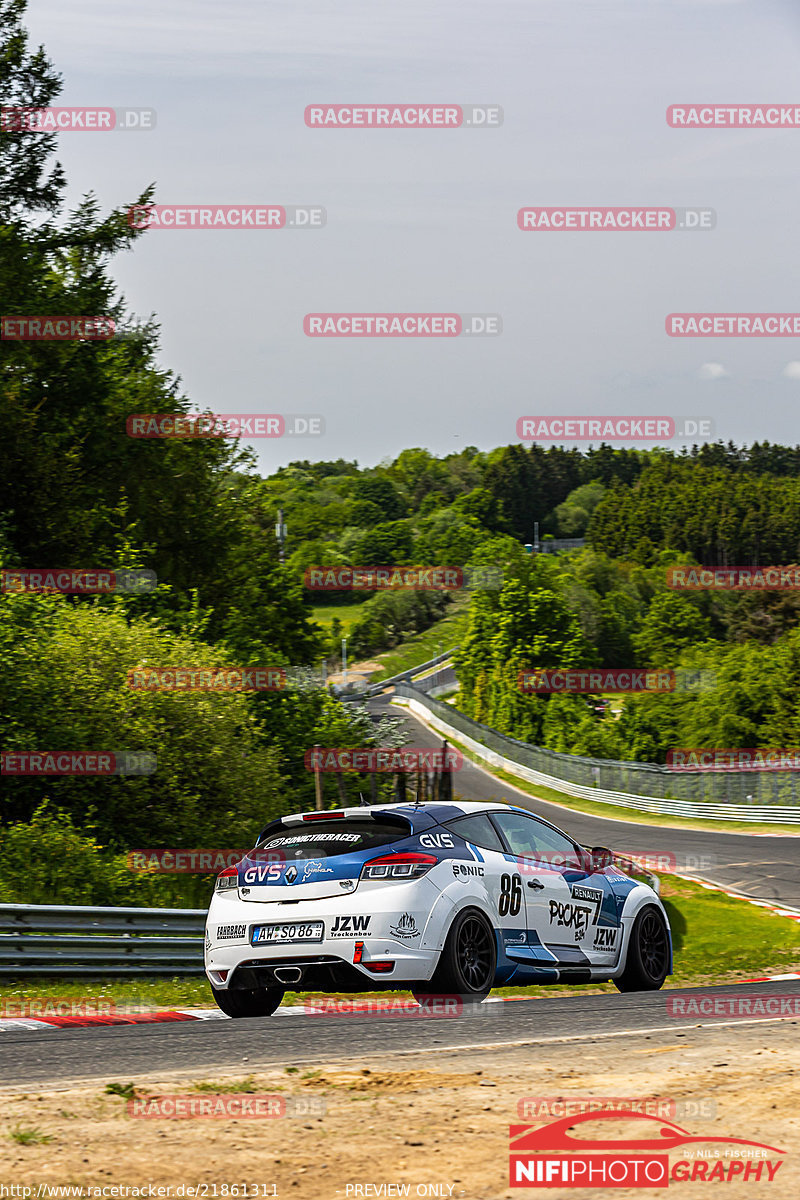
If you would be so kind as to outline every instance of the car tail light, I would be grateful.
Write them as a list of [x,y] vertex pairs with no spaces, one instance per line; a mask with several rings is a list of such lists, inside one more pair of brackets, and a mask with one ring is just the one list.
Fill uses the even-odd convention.
[[373,973],[380,974],[390,973],[393,969],[395,964],[393,960],[379,960],[371,962],[361,962],[363,967]]
[[238,887],[238,868],[234,866],[224,869],[217,878],[215,884],[215,890],[225,890]]
[[362,870],[362,878],[373,880],[384,880],[417,879],[424,875],[439,861],[437,857],[432,855],[414,852],[407,852],[382,856],[367,862]]
[[358,964],[362,962],[364,947],[364,943],[360,941],[355,943],[355,947],[353,961],[354,964]]
[[302,820],[306,821],[344,819],[345,815],[344,811],[324,811],[321,812],[303,815]]

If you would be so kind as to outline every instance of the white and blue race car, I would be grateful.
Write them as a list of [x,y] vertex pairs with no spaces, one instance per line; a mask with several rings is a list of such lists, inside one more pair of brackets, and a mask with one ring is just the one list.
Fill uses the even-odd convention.
[[584,849],[554,826],[523,809],[494,803],[392,804],[288,815],[268,824],[251,853],[217,878],[207,920],[205,966],[217,1005],[231,1017],[269,1015],[278,1007],[287,988],[330,992],[407,989],[420,998],[436,993],[482,1000],[493,987],[564,982],[574,984],[612,980],[621,991],[658,989],[672,969],[671,932],[663,905],[653,888],[621,871],[606,848]]

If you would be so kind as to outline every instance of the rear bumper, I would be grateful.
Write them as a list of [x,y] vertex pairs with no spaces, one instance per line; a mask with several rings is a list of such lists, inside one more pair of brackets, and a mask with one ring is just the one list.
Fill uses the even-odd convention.
[[360,991],[388,990],[430,980],[438,960],[438,952],[410,951],[405,947],[398,947],[395,952],[387,949],[379,955],[372,953],[372,958],[392,961],[395,965],[390,973],[375,974],[362,964],[356,964],[337,953],[330,953],[330,947],[324,945],[302,951],[298,946],[281,948],[282,953],[258,953],[258,947],[248,946],[227,949],[226,955],[213,954],[206,965],[206,974],[213,987],[218,990],[247,988],[280,987],[291,990]]

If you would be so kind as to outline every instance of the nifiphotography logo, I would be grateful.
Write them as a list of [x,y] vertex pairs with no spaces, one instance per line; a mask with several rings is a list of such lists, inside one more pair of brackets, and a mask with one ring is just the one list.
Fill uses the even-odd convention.
[[[567,1116],[543,1126],[510,1125],[510,1187],[619,1187],[666,1187],[673,1182],[772,1182],[783,1163],[784,1151],[762,1143],[734,1137],[695,1136],[669,1120],[644,1113],[609,1109]],[[604,1120],[640,1123],[641,1137],[576,1136],[574,1131],[584,1123]]]

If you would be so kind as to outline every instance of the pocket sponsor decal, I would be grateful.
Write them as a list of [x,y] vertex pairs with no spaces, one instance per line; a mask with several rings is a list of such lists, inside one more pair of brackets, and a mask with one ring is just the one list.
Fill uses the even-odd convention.
[[225,924],[217,927],[217,940],[246,939],[246,924]]
[[550,924],[575,930],[575,941],[581,940],[588,930],[593,910],[585,906],[573,903],[550,900],[549,905],[549,918]]
[[390,933],[395,937],[402,940],[410,940],[418,937],[420,933],[412,914],[404,913],[396,925],[390,926]]
[[344,915],[337,917],[330,931],[330,937],[348,937],[363,936],[369,932],[371,916]]
[[484,868],[476,865],[463,863],[454,863],[452,866],[454,877],[465,876],[477,876],[482,877],[486,874]]

